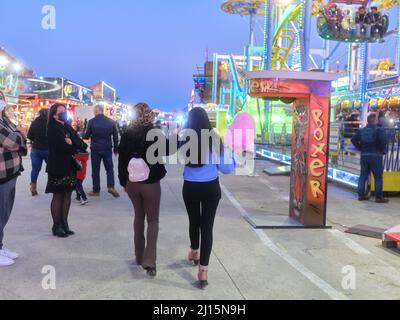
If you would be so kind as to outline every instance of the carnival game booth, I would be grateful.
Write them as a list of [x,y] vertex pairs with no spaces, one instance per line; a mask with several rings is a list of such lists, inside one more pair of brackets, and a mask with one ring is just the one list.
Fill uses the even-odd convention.
[[[319,72],[266,71],[247,73],[249,92],[251,97],[269,100],[279,100],[292,104],[293,123],[292,146],[292,155],[286,159],[291,166],[289,217],[285,217],[282,213],[278,212],[255,217],[249,217],[249,223],[258,228],[326,228],[326,211],[329,143],[330,104],[331,82],[336,79],[337,75]],[[256,151],[262,155],[263,150]]]
[[[388,143],[386,153],[384,157],[384,180],[383,191],[389,193],[396,193],[400,192],[400,109],[400,89],[398,77],[391,77],[381,80],[369,82],[367,94],[369,112],[379,114],[385,114],[385,120],[382,124],[386,132],[388,139]],[[357,177],[360,169],[359,164],[359,153],[354,147],[351,142],[352,137],[358,129],[367,123],[359,119],[362,111],[362,104],[358,93],[335,93],[332,100],[335,106],[337,123],[340,127],[340,147],[339,164],[343,169],[354,173]],[[374,191],[374,180],[372,176],[372,183],[371,190]],[[358,186],[354,182],[354,187]]]

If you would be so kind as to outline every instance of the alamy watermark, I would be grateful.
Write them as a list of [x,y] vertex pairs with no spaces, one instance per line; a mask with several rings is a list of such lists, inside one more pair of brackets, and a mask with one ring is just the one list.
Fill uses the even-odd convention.
[[356,290],[357,280],[356,268],[355,267],[350,265],[347,265],[342,268],[341,272],[344,276],[341,283],[343,289],[346,290]]
[[210,164],[214,164],[220,166],[236,166],[235,175],[247,175],[253,172],[255,164],[255,148],[254,141],[255,135],[254,130],[242,130],[238,129],[226,131],[224,142],[221,138],[214,130],[203,129],[199,132],[191,129],[185,129],[178,135],[174,134],[167,138],[161,130],[157,129],[152,129],[147,133],[146,140],[150,145],[144,158],[150,166],[161,163],[166,164],[180,164],[194,166],[200,166]]
[[44,7],[43,5],[41,12],[43,16],[41,21],[41,25],[44,30],[54,30],[57,28],[57,24],[56,9],[54,5],[45,5]]
[[41,285],[44,291],[45,290],[56,290],[56,270],[54,266],[48,265],[44,265],[41,272],[44,276],[45,275],[42,279]]

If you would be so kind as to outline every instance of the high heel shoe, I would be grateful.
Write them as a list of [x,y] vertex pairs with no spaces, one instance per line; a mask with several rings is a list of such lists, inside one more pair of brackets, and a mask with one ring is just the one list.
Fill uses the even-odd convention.
[[208,266],[204,266],[200,265],[199,268],[198,278],[199,282],[200,289],[205,289],[208,285]]
[[68,236],[69,235],[65,233],[65,232],[60,225],[54,224],[52,230],[53,236],[55,236],[61,238],[67,238]]
[[189,252],[188,256],[188,260],[194,264],[195,266],[199,265],[200,257],[200,252],[199,250],[195,250],[191,249]]
[[68,223],[69,222],[63,221],[62,224],[62,228],[64,232],[68,235],[74,235],[75,233],[74,231],[70,230]]
[[156,267],[146,267],[145,269],[147,273],[147,275],[153,278],[155,278],[157,274],[157,270]]

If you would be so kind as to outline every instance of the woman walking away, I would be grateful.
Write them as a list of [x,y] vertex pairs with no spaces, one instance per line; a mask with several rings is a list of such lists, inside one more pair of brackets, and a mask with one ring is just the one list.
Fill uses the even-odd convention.
[[70,208],[72,191],[76,188],[76,173],[80,168],[74,158],[74,156],[79,148],[79,141],[76,137],[75,131],[67,124],[68,116],[65,105],[61,104],[54,104],[50,109],[49,113],[48,130],[48,137],[49,153],[47,169],[48,179],[46,193],[53,193],[53,198],[51,204],[51,212],[53,220],[53,235],[61,238],[65,238],[75,233],[69,229],[68,218]]
[[[189,140],[187,141],[190,145],[189,153],[195,152],[198,156],[190,156],[190,160],[199,158],[195,163],[188,162],[184,170],[184,176],[183,197],[189,218],[189,232],[191,244],[191,248],[189,254],[189,260],[197,266],[200,262],[198,276],[200,288],[203,289],[208,285],[208,268],[213,242],[213,229],[216,213],[221,197],[221,191],[218,174],[219,171],[225,174],[232,173],[235,169],[235,161],[232,153],[224,150],[224,147],[220,138],[213,129],[207,114],[205,110],[201,108],[194,108],[189,112],[186,130],[188,129],[197,135],[198,141],[193,143]],[[203,140],[202,133],[205,129],[210,134],[210,138],[208,142]],[[207,150],[201,150],[202,147]]]
[[31,192],[32,196],[38,196],[37,187],[37,183],[38,177],[42,167],[43,162],[47,163],[48,155],[47,129],[48,113],[48,109],[41,109],[39,112],[39,116],[33,121],[29,129],[27,136],[32,143],[31,158],[32,167],[31,176]]
[[18,254],[6,249],[3,245],[4,229],[9,219],[14,204],[16,189],[16,184],[17,178],[23,170],[21,158],[21,152],[26,151],[26,141],[24,137],[11,122],[5,114],[5,109],[7,105],[3,94],[0,90],[0,267],[10,266],[14,264],[14,260],[18,258]]
[[[155,277],[157,272],[156,267],[157,243],[159,228],[159,217],[161,193],[160,181],[166,176],[166,170],[161,161],[150,165],[146,156],[148,148],[152,145],[152,142],[146,142],[147,133],[151,130],[159,130],[154,127],[153,123],[155,116],[147,104],[141,103],[135,106],[136,119],[122,136],[119,148],[119,178],[121,186],[125,188],[133,205],[135,213],[134,224],[134,235],[135,253],[137,264],[142,266],[150,277]],[[145,221],[147,218],[147,237],[145,237]],[[164,137],[167,146],[167,138],[160,132],[160,138]]]

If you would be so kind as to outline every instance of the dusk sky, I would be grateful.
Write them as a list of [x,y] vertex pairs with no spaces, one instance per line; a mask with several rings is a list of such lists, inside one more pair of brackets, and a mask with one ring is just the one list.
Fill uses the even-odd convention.
[[[196,65],[203,65],[208,45],[210,59],[214,52],[229,54],[242,54],[248,39],[248,20],[239,16],[232,16],[220,11],[221,0],[113,0],[18,0],[8,1],[0,0],[0,45],[21,60],[23,64],[35,71],[38,76],[57,76],[64,77],[84,85],[90,85],[103,80],[115,88],[122,102],[131,104],[141,101],[148,102],[151,106],[165,110],[182,109],[187,105],[193,84],[192,76],[196,71]],[[42,7],[49,4],[55,6],[57,17],[56,30],[44,30],[41,25],[43,16]],[[383,58],[391,56],[394,36],[383,44],[373,45],[373,55]],[[340,60],[342,69],[347,62],[347,46],[343,45],[332,57],[332,64]],[[320,48],[322,43],[316,33],[315,22],[313,17],[312,48]],[[258,34],[258,44],[262,44],[262,36]],[[259,25],[264,25],[261,18]]]
[[[103,80],[117,89],[117,93],[123,102],[131,103],[146,101],[154,107],[170,110],[185,107],[188,103],[192,86],[192,76],[196,69],[196,65],[204,64],[206,47],[209,47],[210,57],[213,52],[230,53],[242,53],[248,37],[248,29],[246,19],[226,14],[220,10],[221,0],[147,0],[143,1],[129,0],[14,0],[12,1],[0,1],[0,45],[22,61],[22,63],[36,72],[38,76],[62,76],[84,85],[89,85]],[[55,5],[57,16],[57,30],[45,30],[41,28],[42,14],[42,7],[48,4]]]

